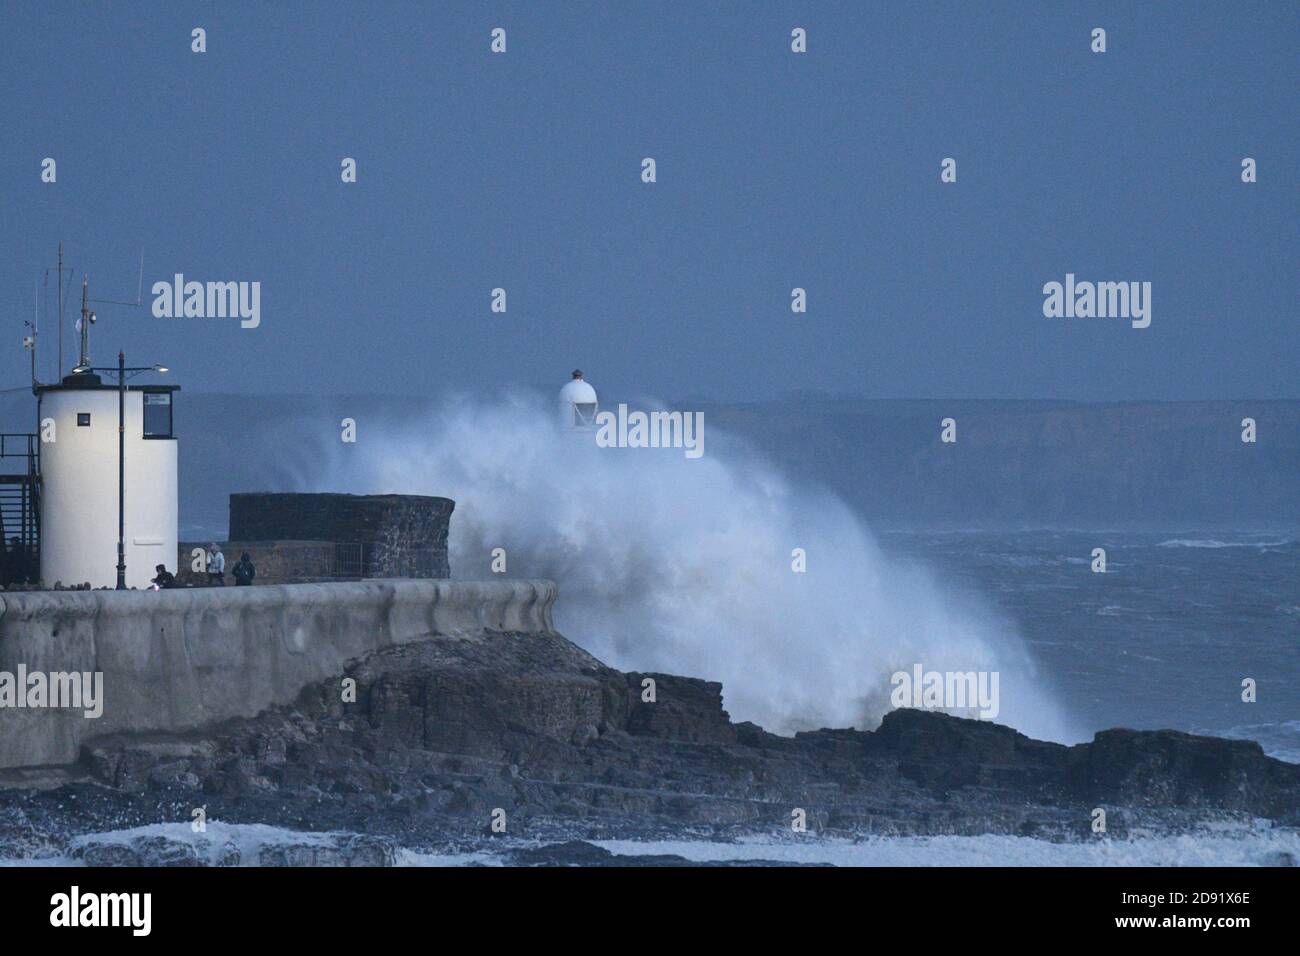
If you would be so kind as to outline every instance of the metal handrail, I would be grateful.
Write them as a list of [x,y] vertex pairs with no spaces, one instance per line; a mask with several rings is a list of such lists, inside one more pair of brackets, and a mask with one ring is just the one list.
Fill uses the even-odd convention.
[[[38,452],[37,440],[39,436],[35,433],[0,433],[0,458],[9,457],[34,457]],[[24,440],[25,448],[21,451],[11,451],[6,445],[12,445],[18,439]]]

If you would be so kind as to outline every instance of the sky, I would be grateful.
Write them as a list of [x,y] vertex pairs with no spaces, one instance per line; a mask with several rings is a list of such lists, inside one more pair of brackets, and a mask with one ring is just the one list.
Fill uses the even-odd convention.
[[[144,307],[100,304],[91,344],[94,363],[165,364],[186,391],[337,394],[501,393],[516,385],[560,385],[576,365],[603,391],[726,401],[768,400],[795,391],[873,398],[1039,398],[1092,400],[1300,398],[1300,332],[1297,328],[1300,7],[1292,3],[415,3],[71,3],[0,2],[0,299],[4,304],[0,389],[30,383],[22,339],[62,240],[75,291],[65,313],[65,371],[75,360],[73,325],[83,273],[93,298],[135,301],[143,249]],[[150,287],[179,273],[188,280],[260,282],[260,325],[243,329],[236,318],[155,318]],[[1043,285],[1076,280],[1151,282],[1151,323],[1043,316]],[[52,380],[57,362],[56,283],[51,275],[37,375]],[[1242,158],[1256,159],[1258,182],[1241,182]],[[807,53],[791,52],[793,28],[807,30]],[[941,161],[956,159],[957,182],[940,182]],[[1093,27],[1106,29],[1106,53],[1091,52]],[[506,30],[506,53],[489,50],[493,28]],[[791,312],[793,288],[806,289],[807,312]],[[491,312],[493,288],[506,289],[506,313]],[[357,182],[341,181],[343,158],[356,159]],[[206,53],[191,52],[193,28],[206,30]],[[56,160],[56,182],[41,182],[44,158]],[[643,158],[655,159],[656,183],[642,182]]]

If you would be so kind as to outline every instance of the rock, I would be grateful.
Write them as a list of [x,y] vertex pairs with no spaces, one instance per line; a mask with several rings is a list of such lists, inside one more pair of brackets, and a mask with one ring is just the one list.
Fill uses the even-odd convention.
[[395,850],[391,843],[377,838],[365,836],[342,837],[338,842],[325,843],[272,844],[260,848],[257,863],[262,866],[298,867],[302,866],[353,867],[382,867],[393,866],[395,862]]
[[395,849],[389,842],[369,837],[360,836],[350,838],[341,848],[344,864],[350,867],[390,867],[395,865]]
[[189,771],[186,762],[174,762],[154,767],[148,774],[148,780],[151,785],[164,787],[173,786],[182,787],[188,789],[197,789],[199,785],[199,779],[197,775]]
[[519,849],[511,853],[512,862],[518,865],[533,866],[579,866],[604,865],[614,861],[614,855],[609,851],[586,842],[574,840],[532,848]]
[[154,867],[197,867],[206,865],[206,861],[200,861],[194,844],[172,840],[164,837],[140,837],[131,841],[131,847],[139,859],[141,866]]
[[129,846],[113,843],[90,843],[74,853],[88,867],[138,867],[143,865],[138,855]]
[[675,854],[639,854],[617,855],[584,841],[572,840],[538,847],[514,850],[509,855],[509,863],[522,866],[563,866],[672,867],[735,866],[746,867],[787,866],[792,864],[766,860],[750,860],[694,861]]
[[258,865],[266,867],[338,867],[346,865],[343,855],[337,847],[321,845],[297,844],[278,844],[263,847],[259,850]]
[[241,852],[235,844],[226,841],[219,849],[213,865],[217,867],[235,867],[240,865],[241,861]]
[[1040,782],[1055,781],[1065,767],[1068,751],[1065,746],[1032,740],[1008,727],[984,721],[954,717],[937,712],[909,708],[892,711],[886,715],[879,729],[865,740],[866,751],[875,757],[895,760],[902,776],[943,794],[960,787],[996,784],[1009,785],[1032,783],[1036,776]]
[[1099,732],[1091,744],[1074,748],[1069,780],[1073,790],[1081,799],[1121,805],[1238,811],[1268,818],[1293,820],[1298,812],[1297,791],[1300,786],[1300,767],[1267,758],[1258,743],[1198,736],[1172,731],[1138,731],[1118,729]]
[[[737,739],[736,731],[722,705],[722,687],[720,683],[663,674],[629,673],[625,675],[628,687],[628,708],[627,731],[634,735],[649,736],[694,743],[731,743]],[[643,701],[643,683],[647,678],[655,681],[655,698],[654,703]]]
[[[75,852],[90,865],[392,866],[397,843],[419,849],[432,838],[502,846],[518,862],[539,865],[632,865],[584,841],[592,839],[721,838],[789,832],[792,809],[804,809],[811,832],[853,838],[874,834],[1015,834],[1044,839],[1087,840],[1092,808],[1122,809],[1109,817],[1112,836],[1134,831],[1193,832],[1214,821],[1263,817],[1282,825],[1300,825],[1300,767],[1267,758],[1256,744],[1161,731],[1111,730],[1075,747],[1036,741],[1001,725],[919,710],[891,711],[877,730],[825,729],[780,738],[751,723],[731,724],[718,683],[664,674],[623,673],[606,667],[556,634],[502,634],[395,645],[347,665],[360,690],[355,703],[339,704],[339,674],[303,691],[297,704],[182,736],[102,736],[83,749],[79,780],[37,790],[0,790],[0,857],[60,852],[31,845],[32,833],[103,831],[188,819],[192,806],[207,804],[208,819],[350,835],[283,840],[244,860],[236,846],[140,837],[128,844],[91,842]],[[490,814],[500,806],[508,816],[507,836],[490,835]],[[543,842],[534,852],[510,847],[519,838]],[[655,702],[641,700],[646,679],[655,680]]]

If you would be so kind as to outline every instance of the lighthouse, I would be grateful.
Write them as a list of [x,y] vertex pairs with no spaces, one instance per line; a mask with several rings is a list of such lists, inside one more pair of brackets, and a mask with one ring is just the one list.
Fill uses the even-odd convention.
[[89,329],[95,317],[88,309],[84,282],[79,364],[56,384],[36,384],[40,433],[40,577],[47,586],[89,583],[93,587],[148,588],[159,563],[175,573],[178,554],[178,453],[173,417],[173,399],[180,386],[165,384],[127,384],[129,379],[141,374],[167,372],[165,366],[127,367],[120,352],[115,365],[93,366],[89,354]]
[[597,391],[583,378],[583,372],[575,369],[571,374],[571,379],[561,389],[559,395],[559,417],[561,427],[568,429],[593,427],[598,409]]

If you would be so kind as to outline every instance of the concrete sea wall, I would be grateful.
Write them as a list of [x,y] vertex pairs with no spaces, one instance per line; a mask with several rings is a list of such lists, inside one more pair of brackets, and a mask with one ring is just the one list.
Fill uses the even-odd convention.
[[344,662],[388,646],[426,640],[469,640],[494,631],[551,632],[555,584],[545,581],[376,580],[360,582],[143,591],[29,592],[0,594],[0,675],[17,673],[102,672],[103,708],[100,718],[87,718],[81,709],[0,707],[0,768],[58,765],[75,762],[83,744],[102,734],[186,731],[294,701],[304,686],[341,672]]

